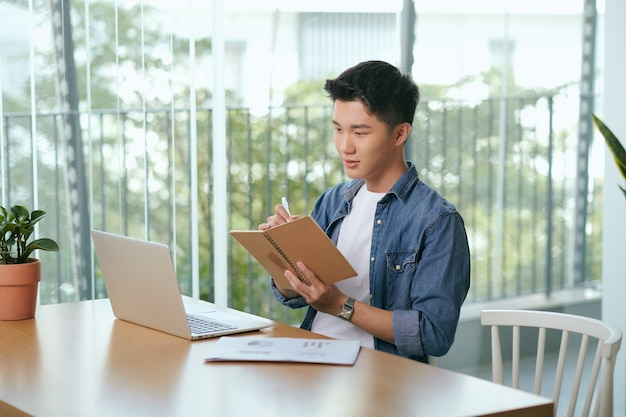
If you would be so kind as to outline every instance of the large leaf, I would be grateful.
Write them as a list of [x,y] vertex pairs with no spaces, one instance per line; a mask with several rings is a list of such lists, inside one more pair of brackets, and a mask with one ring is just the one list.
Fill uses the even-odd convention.
[[[592,114],[593,121],[596,126],[604,138],[606,143],[613,155],[614,160],[621,175],[626,181],[626,151],[613,132],[594,114]],[[620,188],[626,196],[626,189],[620,186]]]
[[30,216],[30,223],[33,225],[38,222],[45,217],[47,213],[45,211],[39,210],[33,210]]
[[21,259],[23,263],[26,260],[34,250],[53,251],[58,251],[59,249],[57,244],[54,240],[47,238],[41,238],[33,241],[29,243],[26,247],[25,251],[21,255]]
[[30,214],[28,210],[26,207],[18,205],[14,205],[16,206],[11,207],[11,212],[13,215],[18,224],[22,225],[23,224],[30,220]]
[[609,148],[612,153],[619,170],[622,176],[626,179],[626,151],[620,142],[612,131],[605,125],[603,121],[593,114],[592,116],[594,123],[604,138]]

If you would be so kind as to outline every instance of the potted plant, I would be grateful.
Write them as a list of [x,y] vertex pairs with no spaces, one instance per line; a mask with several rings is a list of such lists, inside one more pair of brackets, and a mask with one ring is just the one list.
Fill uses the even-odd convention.
[[[612,153],[614,159],[618,169],[625,181],[626,179],[626,151],[613,132],[594,114],[592,114],[593,122],[604,138],[607,145]],[[620,187],[626,198],[626,189],[620,185]]]
[[18,320],[31,318],[35,315],[38,284],[41,278],[41,271],[40,260],[30,257],[35,250],[58,251],[58,245],[54,240],[47,238],[42,238],[29,241],[37,223],[46,216],[46,212],[39,210],[29,211],[25,206],[15,205],[9,211],[4,207],[0,206],[0,320]]

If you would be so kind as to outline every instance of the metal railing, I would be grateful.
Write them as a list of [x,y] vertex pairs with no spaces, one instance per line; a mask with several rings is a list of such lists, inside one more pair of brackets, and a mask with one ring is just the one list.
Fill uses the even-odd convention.
[[[172,248],[183,293],[191,292],[191,227],[198,227],[201,298],[213,299],[213,227],[254,228],[268,216],[283,195],[288,196],[293,213],[309,213],[317,196],[328,186],[346,179],[336,155],[332,138],[331,105],[293,105],[268,109],[265,115],[253,115],[248,108],[228,108],[227,115],[228,182],[228,224],[214,224],[212,210],[212,109],[196,108],[196,120],[191,120],[189,109],[156,109],[117,111],[95,111],[80,115],[88,194],[91,227],[168,243]],[[465,220],[472,256],[472,283],[468,302],[533,293],[549,293],[555,289],[599,283],[601,224],[599,209],[601,190],[594,181],[590,190],[584,282],[574,282],[571,265],[577,254],[572,253],[574,180],[569,164],[576,145],[576,121],[570,96],[530,97],[486,100],[472,103],[446,100],[425,100],[418,106],[412,135],[406,149],[407,157],[415,162],[422,180],[432,185],[456,205]],[[80,280],[90,280],[93,298],[107,296],[94,256],[93,277],[78,277],[72,272],[76,256],[71,249],[74,237],[68,203],[73,191],[66,184],[63,114],[38,114],[33,124],[30,114],[3,114],[2,188],[7,202],[32,205],[35,199],[54,221],[41,222],[41,233],[56,238],[62,249],[58,254],[41,253],[45,259],[41,289],[42,304],[72,301],[91,296],[80,292]],[[229,304],[234,307],[288,322],[298,322],[303,312],[286,310],[269,294],[267,273],[232,240],[228,241],[228,270]],[[198,206],[190,207],[190,153],[197,152]],[[196,123],[197,149],[190,149],[190,123]],[[190,224],[191,210],[199,210],[199,225]],[[575,120],[568,124],[554,120]],[[37,159],[31,158],[36,147]]]

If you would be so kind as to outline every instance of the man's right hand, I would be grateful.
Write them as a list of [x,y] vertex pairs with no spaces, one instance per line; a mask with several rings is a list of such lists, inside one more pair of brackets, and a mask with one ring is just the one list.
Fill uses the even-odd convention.
[[275,211],[274,215],[268,217],[266,222],[258,225],[258,230],[266,230],[273,227],[295,220],[302,216],[291,216],[282,204],[275,205]]

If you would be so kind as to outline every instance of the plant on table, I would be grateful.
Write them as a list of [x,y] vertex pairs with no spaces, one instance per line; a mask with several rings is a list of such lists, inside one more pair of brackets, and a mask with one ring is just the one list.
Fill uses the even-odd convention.
[[14,205],[9,211],[4,207],[0,206],[0,264],[22,264],[30,262],[29,258],[33,251],[37,250],[50,251],[58,251],[58,244],[53,240],[49,238],[40,238],[28,242],[35,229],[35,225],[46,216],[46,212],[41,210],[34,210],[31,212],[25,207],[21,205]]

